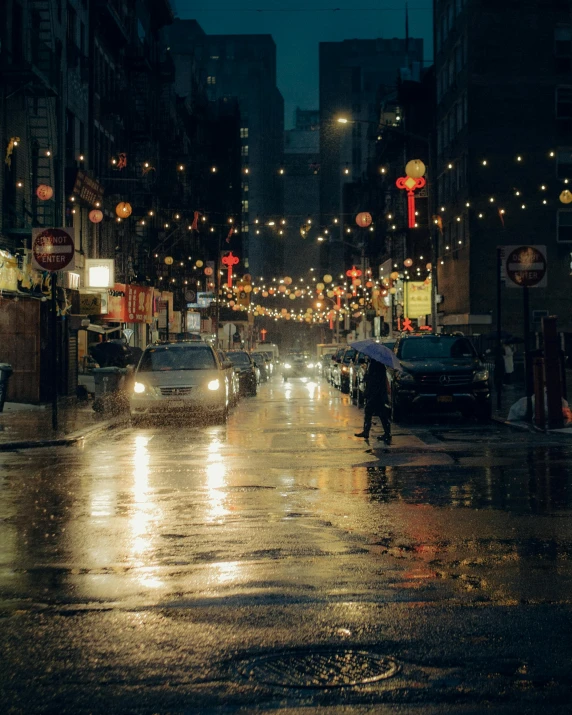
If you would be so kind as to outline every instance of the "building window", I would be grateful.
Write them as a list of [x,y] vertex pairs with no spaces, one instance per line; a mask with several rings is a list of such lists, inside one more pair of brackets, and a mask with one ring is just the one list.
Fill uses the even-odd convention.
[[572,210],[567,210],[561,209],[557,211],[557,242],[562,243],[572,243]]
[[248,182],[243,182],[242,185],[242,189],[244,192],[248,192],[249,190],[249,186]]
[[241,201],[242,213],[248,213],[249,207],[249,201],[246,199],[245,199]]
[[219,56],[217,55],[211,55],[210,58],[212,60],[218,60],[219,58]]
[[249,150],[249,149],[248,145],[245,145],[241,146],[241,156],[245,157],[248,156]]
[[248,223],[244,222],[243,221],[241,228],[241,229],[243,233],[247,233],[249,230],[249,228]]
[[572,178],[572,149],[568,148],[569,149],[560,149],[557,154],[557,177],[561,179],[568,179]]
[[566,86],[564,87],[557,87],[556,92],[556,117],[559,119],[572,119],[572,87]]
[[572,68],[572,37],[571,28],[568,26],[562,26],[555,29],[555,44],[556,72],[559,74],[569,74]]
[[207,84],[210,85],[215,85],[216,83],[216,76],[208,76],[207,79]]
[[240,137],[243,138],[248,138],[248,129],[247,127],[243,127],[241,128],[240,129]]

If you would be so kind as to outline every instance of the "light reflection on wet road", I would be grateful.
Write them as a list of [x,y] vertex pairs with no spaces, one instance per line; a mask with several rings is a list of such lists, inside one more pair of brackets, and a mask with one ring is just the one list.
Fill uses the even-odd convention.
[[[428,704],[501,698],[502,704],[560,704],[569,694],[572,537],[571,442],[452,419],[425,419],[397,428],[390,449],[373,439],[369,445],[352,435],[361,428],[362,413],[324,382],[278,381],[261,386],[258,398],[241,401],[226,425],[157,425],[121,429],[77,448],[59,448],[0,455],[0,593],[4,627],[0,642],[6,657],[0,671],[9,701],[32,713],[31,696],[98,711],[110,694],[136,713],[188,708],[190,692],[200,707],[290,704],[403,702]],[[402,679],[338,695],[338,701],[318,692],[313,701],[239,682],[224,670],[230,662],[257,651],[342,644],[373,647],[400,660]],[[165,681],[178,683],[167,698],[163,691]],[[535,678],[543,683],[542,693],[530,684]],[[141,682],[151,683],[142,695],[137,688]],[[34,689],[22,684],[35,674]],[[513,675],[520,667],[535,676]]]

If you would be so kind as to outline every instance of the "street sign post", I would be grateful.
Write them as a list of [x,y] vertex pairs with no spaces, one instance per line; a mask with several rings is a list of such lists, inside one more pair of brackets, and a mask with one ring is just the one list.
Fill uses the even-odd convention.
[[70,227],[61,228],[37,228],[32,230],[32,264],[38,270],[51,272],[51,333],[53,384],[52,397],[52,426],[54,430],[58,430],[58,380],[59,382],[57,327],[57,283],[58,271],[74,267],[75,245],[74,229]]
[[[529,422],[532,418],[532,402],[533,380],[532,363],[529,352],[530,342],[530,313],[529,288],[543,288],[547,286],[547,254],[545,246],[535,245],[504,246],[504,265],[507,287],[514,288],[522,288],[523,294],[523,316],[524,338],[525,368],[525,379],[527,403],[526,418]],[[500,324],[499,327],[499,340],[500,338]]]
[[32,236],[32,248],[33,264],[36,269],[44,271],[56,272],[68,268],[73,268],[75,252],[74,232],[74,228],[48,228],[46,229],[33,229]]
[[504,264],[507,281],[507,287],[516,288],[543,288],[547,286],[547,255],[545,246],[537,245],[521,245],[519,246],[506,246],[502,247],[504,254]]

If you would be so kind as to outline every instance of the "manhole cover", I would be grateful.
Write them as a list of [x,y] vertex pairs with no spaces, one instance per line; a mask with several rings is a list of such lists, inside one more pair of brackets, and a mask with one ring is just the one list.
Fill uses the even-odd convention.
[[391,659],[365,651],[347,650],[322,650],[290,652],[260,657],[243,663],[239,667],[239,673],[244,677],[262,684],[293,688],[330,688],[354,686],[371,683],[392,677],[398,672],[399,666]]

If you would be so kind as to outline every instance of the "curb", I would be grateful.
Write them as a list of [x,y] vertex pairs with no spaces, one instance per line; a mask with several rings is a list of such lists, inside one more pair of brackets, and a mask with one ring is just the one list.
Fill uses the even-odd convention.
[[129,422],[129,417],[123,416],[106,419],[89,427],[75,431],[64,437],[41,440],[25,440],[0,443],[0,452],[9,451],[14,451],[24,449],[40,448],[58,446],[69,446],[94,436],[100,432],[112,429],[121,425]]
[[565,431],[567,428],[559,429],[552,429],[544,430],[532,425],[524,423],[511,422],[502,418],[493,416],[491,419],[498,424],[515,429],[527,431],[532,434],[539,434],[547,436],[552,435],[565,437],[572,436],[572,434]]

